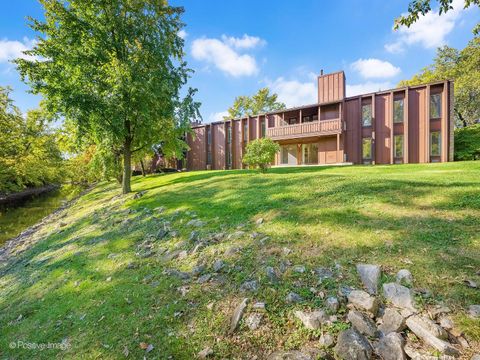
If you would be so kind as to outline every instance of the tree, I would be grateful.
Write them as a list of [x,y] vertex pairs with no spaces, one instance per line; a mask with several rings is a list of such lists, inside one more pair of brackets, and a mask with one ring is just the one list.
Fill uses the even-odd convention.
[[278,96],[277,94],[270,94],[270,88],[266,87],[261,89],[255,94],[251,96],[240,96],[236,97],[232,106],[228,110],[228,116],[224,117],[225,120],[256,115],[263,113],[284,109],[286,108],[285,104],[277,100]]
[[49,110],[75,123],[80,137],[86,134],[98,144],[106,142],[122,152],[123,164],[122,187],[123,194],[131,191],[131,155],[158,142],[168,143],[171,148],[185,148],[178,133],[188,128],[190,120],[200,116],[198,110],[200,104],[193,100],[196,90],[188,89],[184,98],[180,99],[180,92],[190,76],[191,71],[183,60],[183,39],[177,34],[184,26],[180,18],[184,10],[180,7],[169,6],[165,1],[149,0],[40,0],[44,8],[44,21],[29,18],[31,28],[42,35],[32,50],[24,52],[30,58],[15,61],[24,81],[29,83],[34,93],[42,94]]
[[455,79],[454,88],[455,97],[454,108],[454,116],[457,127],[464,127],[475,123],[480,117],[480,37],[478,36],[469,42],[467,46],[461,51],[447,46],[442,47],[437,49],[437,54],[432,65],[422,69],[420,73],[415,75],[409,80],[404,80],[399,83],[400,86],[408,86],[448,79]]
[[454,156],[455,160],[459,161],[472,160],[480,160],[480,123],[463,128],[456,129],[454,135],[454,143],[455,147]]
[[275,158],[275,154],[279,152],[280,148],[279,144],[268,138],[260,138],[253,141],[247,144],[246,151],[242,161],[250,167],[259,168],[262,172],[266,172],[271,164]]
[[[426,14],[432,10],[431,5],[432,0],[415,0],[409,3],[408,9],[408,13],[397,18],[394,23],[394,29],[397,30],[402,26],[410,27],[414,23],[419,19],[420,15],[424,16]],[[453,0],[438,0],[439,6],[439,16],[453,9],[452,2],[453,4]],[[473,5],[480,6],[480,0],[464,0],[464,8],[467,8]],[[480,22],[473,30],[474,34],[479,34],[480,30]]]

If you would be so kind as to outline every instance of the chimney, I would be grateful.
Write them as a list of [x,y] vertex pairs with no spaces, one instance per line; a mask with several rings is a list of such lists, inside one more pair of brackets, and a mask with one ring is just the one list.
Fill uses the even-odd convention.
[[320,71],[320,76],[322,76],[324,72],[322,68]]
[[345,94],[345,76],[343,71],[328,74],[324,74],[322,69],[318,79],[318,104],[340,101],[344,100]]

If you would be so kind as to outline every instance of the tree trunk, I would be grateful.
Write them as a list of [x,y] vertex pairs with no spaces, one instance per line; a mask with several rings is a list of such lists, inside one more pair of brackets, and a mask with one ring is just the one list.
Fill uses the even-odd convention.
[[123,160],[124,164],[123,168],[122,187],[122,193],[125,194],[131,192],[131,143],[129,139],[126,139],[124,145]]
[[140,159],[140,163],[141,167],[142,175],[144,178],[146,175],[145,168],[144,164],[143,159]]

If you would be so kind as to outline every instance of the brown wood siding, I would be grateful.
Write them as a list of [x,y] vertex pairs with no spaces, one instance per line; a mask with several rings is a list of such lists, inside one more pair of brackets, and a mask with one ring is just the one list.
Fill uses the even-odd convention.
[[339,72],[335,73],[318,76],[318,103],[325,103],[337,101],[341,101],[345,96],[345,77],[343,72]]
[[222,123],[220,124],[212,124],[212,133],[213,147],[212,152],[216,154],[213,157],[213,164],[212,168],[217,170],[225,168],[225,139],[226,141],[225,135],[224,124]]
[[360,115],[360,98],[354,98],[356,99],[349,100],[345,102],[345,120],[346,124],[345,151],[347,155],[347,161],[354,163],[361,163],[361,138]]
[[193,128],[193,134],[187,134],[187,143],[190,149],[187,153],[187,170],[206,170],[206,128],[204,127]]
[[391,97],[389,93],[376,96],[375,101],[375,117],[374,121],[375,125],[375,141],[374,139],[375,161],[376,164],[390,164],[390,155],[392,143],[391,134],[391,124],[390,107]]
[[232,139],[234,146],[234,150],[233,154],[234,156],[233,161],[233,165],[232,163],[233,168],[239,169],[241,168],[242,150],[242,139],[241,126],[242,122],[238,120],[233,122],[232,135]]

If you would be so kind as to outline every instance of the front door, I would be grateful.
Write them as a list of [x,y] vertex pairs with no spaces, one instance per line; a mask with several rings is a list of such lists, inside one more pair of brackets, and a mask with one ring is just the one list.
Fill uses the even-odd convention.
[[281,164],[284,165],[297,165],[297,149],[296,145],[285,145],[281,147]]

